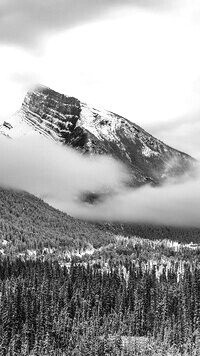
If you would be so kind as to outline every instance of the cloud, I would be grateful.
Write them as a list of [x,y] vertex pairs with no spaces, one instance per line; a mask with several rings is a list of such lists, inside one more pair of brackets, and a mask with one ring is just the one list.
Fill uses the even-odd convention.
[[[200,227],[200,171],[198,177],[186,180],[178,184],[167,184],[161,187],[154,188],[149,186],[142,187],[136,190],[130,189],[126,189],[120,192],[103,203],[92,207],[88,205],[83,207],[77,206],[72,207],[71,214],[80,218],[86,218],[92,220],[110,221],[134,223],[145,223],[176,226],[187,227]],[[66,211],[64,202],[60,202],[56,206]]]
[[9,80],[13,83],[17,83],[17,85],[20,81],[20,83],[24,89],[28,91],[29,90],[36,85],[37,80],[37,76],[35,73],[29,72],[14,72],[9,76]]
[[175,2],[171,0],[47,0],[1,0],[0,5],[0,42],[5,43],[9,43],[32,48],[37,45],[43,37],[46,34],[75,26],[99,17],[105,12],[118,6],[137,6],[160,9],[167,8]]
[[185,116],[173,119],[173,121],[166,121],[154,124],[154,125],[149,126],[149,129],[153,130],[154,132],[158,132],[168,130],[172,131],[183,125],[193,124],[197,124],[195,123],[199,122],[200,112],[196,112],[194,115],[194,113],[190,115],[191,116],[185,115]]
[[64,201],[66,205],[70,205],[79,197],[82,192],[95,191],[109,192],[113,193],[118,190],[123,186],[124,182],[129,180],[129,176],[127,170],[118,162],[107,156],[90,157],[82,155],[76,151],[69,148],[64,149],[61,145],[36,134],[34,134],[30,137],[11,140],[0,134],[0,184],[1,186],[24,190],[46,199],[51,199],[54,201]]
[[198,111],[170,121],[166,121],[154,124],[155,125],[149,125],[148,130],[154,135],[165,141],[169,145],[171,145],[180,150],[184,149],[187,153],[191,155],[197,159],[200,159],[200,146],[199,142],[200,130],[200,111]]
[[[32,137],[13,140],[0,136],[0,185],[3,186],[25,190],[42,198],[54,206],[76,217],[91,220],[148,223],[200,227],[200,173],[193,178],[185,176],[176,184],[169,183],[161,187],[154,188],[149,185],[138,189],[128,189],[125,183],[129,181],[129,175],[124,166],[109,157],[101,156],[84,156],[69,148],[64,149],[61,145],[36,135]],[[105,199],[93,205],[83,203],[79,197],[84,192],[112,192]]]

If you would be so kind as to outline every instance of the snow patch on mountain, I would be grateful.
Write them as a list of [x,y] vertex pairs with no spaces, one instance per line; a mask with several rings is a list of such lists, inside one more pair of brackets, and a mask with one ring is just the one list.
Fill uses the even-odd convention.
[[121,127],[120,126],[120,120],[113,114],[112,113],[105,110],[98,110],[93,108],[86,104],[81,104],[81,111],[79,120],[77,122],[77,126],[83,127],[84,128],[91,133],[97,138],[100,140],[106,139],[110,141],[119,141],[119,140],[116,134],[116,129]]
[[150,148],[148,146],[144,145],[142,149],[142,154],[147,157],[150,157],[154,155],[157,156],[159,155],[159,152],[158,151],[154,151]]
[[81,107],[81,111],[79,120],[77,122],[77,126],[85,128],[85,129],[91,133],[97,138],[101,140],[101,136],[99,134],[95,120],[94,113],[90,107],[85,104],[84,103]]
[[0,125],[0,133],[10,138],[18,138],[26,136],[38,135],[37,131],[33,130],[31,126],[26,122],[21,114],[21,113],[18,112],[10,118],[8,122],[6,121],[2,122],[4,123]]

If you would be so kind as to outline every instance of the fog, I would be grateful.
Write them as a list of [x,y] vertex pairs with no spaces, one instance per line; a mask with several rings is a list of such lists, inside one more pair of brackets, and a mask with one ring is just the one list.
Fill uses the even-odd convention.
[[[167,184],[161,187],[154,188],[149,186],[142,187],[136,190],[125,189],[95,208],[88,206],[83,209],[76,210],[75,205],[71,212],[74,216],[83,217],[81,218],[87,217],[88,219],[124,222],[144,223],[196,227],[200,227],[200,177],[180,183],[182,184]],[[59,207],[65,210],[65,206],[60,203]]]
[[28,137],[13,140],[0,135],[0,185],[3,186],[24,190],[45,199],[52,199],[55,203],[61,201],[65,202],[66,206],[77,199],[81,192],[94,191],[98,190],[104,192],[109,191],[113,193],[119,191],[125,182],[129,181],[129,176],[127,170],[118,162],[109,157],[99,156],[84,156],[77,151],[69,148],[63,148],[62,145],[37,134]]
[[[0,185],[3,186],[25,190],[42,198],[50,204],[71,215],[80,218],[92,220],[103,220],[114,221],[163,224],[200,227],[200,173],[192,178],[187,175],[179,183],[169,182],[163,186],[155,188],[150,186],[133,189],[127,188],[126,184],[130,178],[129,174],[124,166],[110,157],[100,156],[83,156],[78,152],[69,148],[64,148],[58,144],[36,135],[27,139],[13,140],[0,136],[0,148],[1,152],[0,161]],[[81,202],[79,198],[82,192],[111,192],[104,199],[93,205]]]

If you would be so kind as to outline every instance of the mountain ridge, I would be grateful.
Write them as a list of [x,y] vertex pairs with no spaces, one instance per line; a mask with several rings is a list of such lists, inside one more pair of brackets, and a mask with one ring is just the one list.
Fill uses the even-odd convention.
[[65,145],[72,147],[84,154],[104,154],[109,155],[124,163],[131,173],[132,181],[131,185],[136,186],[148,183],[159,184],[169,178],[181,175],[189,171],[193,167],[195,160],[187,154],[170,147],[154,137],[139,126],[121,116],[109,111],[96,109],[88,105],[73,97],[61,94],[47,87],[40,85],[35,89],[27,93],[20,109],[12,118],[0,126],[0,133],[12,138],[33,134],[33,132],[37,132]]

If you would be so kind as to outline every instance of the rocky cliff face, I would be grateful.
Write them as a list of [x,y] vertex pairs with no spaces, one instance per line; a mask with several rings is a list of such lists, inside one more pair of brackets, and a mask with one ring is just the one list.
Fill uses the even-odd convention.
[[95,109],[79,101],[78,99],[60,94],[46,87],[41,86],[33,91],[27,93],[21,108],[9,121],[4,123],[0,128],[0,133],[13,138],[17,136],[29,135],[35,132],[42,134],[62,143],[70,146],[86,154],[108,154],[125,163],[131,172],[133,185],[139,185],[150,182],[157,184],[170,177],[180,175],[188,171],[193,166],[194,161],[191,157],[168,146],[163,143],[149,134],[139,126],[114,113]]

